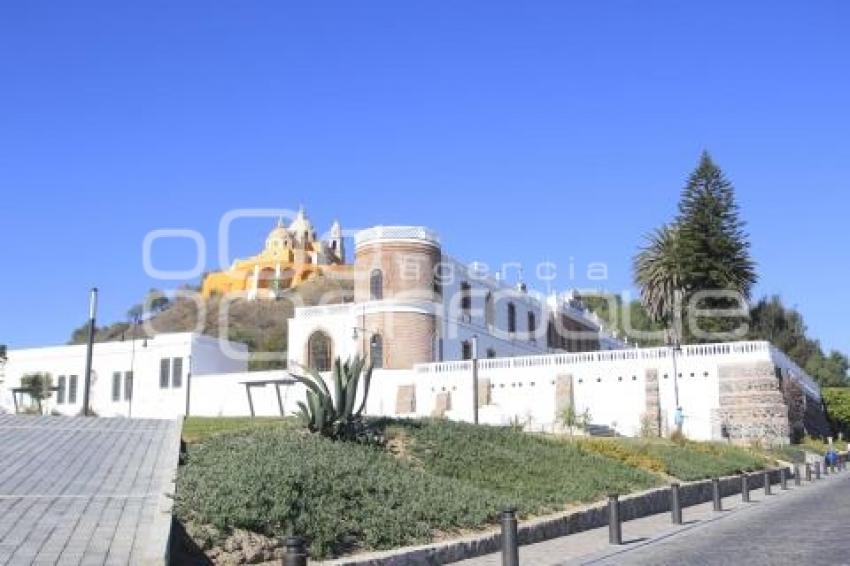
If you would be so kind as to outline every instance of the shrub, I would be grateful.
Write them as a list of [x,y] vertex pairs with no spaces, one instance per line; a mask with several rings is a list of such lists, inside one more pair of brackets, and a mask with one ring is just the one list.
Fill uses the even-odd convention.
[[822,388],[823,399],[826,406],[828,418],[834,431],[839,431],[843,432],[850,431],[850,388],[845,387],[837,388]]
[[560,510],[570,503],[594,501],[610,491],[624,493],[657,485],[658,479],[645,471],[632,468],[623,463],[580,448],[579,444],[562,439],[524,433],[510,429],[441,421],[399,421],[388,428],[387,435],[390,440],[402,431],[408,440],[407,453],[422,469],[432,474],[461,481],[499,495],[515,503],[523,513],[529,514]]
[[509,503],[504,497],[452,479],[424,473],[397,461],[380,449],[353,443],[340,443],[294,430],[266,428],[214,437],[203,444],[190,447],[186,464],[179,473],[175,512],[181,520],[199,525],[211,525],[224,535],[235,529],[244,529],[275,538],[293,533],[305,536],[310,541],[312,557],[320,558],[356,547],[384,549],[430,540],[436,532],[449,532],[478,527],[494,520],[502,507]]

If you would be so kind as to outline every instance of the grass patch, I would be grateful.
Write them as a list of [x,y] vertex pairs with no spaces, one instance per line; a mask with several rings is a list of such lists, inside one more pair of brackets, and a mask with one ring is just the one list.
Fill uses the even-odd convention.
[[327,440],[287,426],[250,428],[232,431],[236,426],[215,426],[233,433],[205,436],[204,443],[189,445],[187,462],[179,472],[175,511],[202,547],[209,548],[238,528],[277,538],[293,532],[308,537],[314,559],[365,549],[384,549],[430,541],[436,538],[493,524],[504,506],[515,505],[526,515],[564,509],[568,504],[599,499],[610,491],[627,492],[660,484],[660,478],[597,454],[588,452],[571,443],[509,430],[444,422],[409,422],[392,422],[386,432],[395,451]]
[[762,469],[771,463],[768,459],[747,449],[726,444],[688,441],[680,443],[659,439],[628,439],[589,438],[574,441],[584,449],[602,454],[636,467],[669,475],[684,481],[692,481]]
[[271,427],[289,427],[294,426],[294,422],[291,418],[259,417],[254,418],[248,417],[189,417],[184,420],[182,436],[184,441],[189,444],[200,443],[212,437],[225,433],[252,430]]
[[581,450],[576,444],[549,437],[533,435],[509,429],[439,421],[400,421],[386,428],[389,440],[401,435],[406,438],[408,456],[414,464],[429,474],[453,479],[499,495],[516,503],[523,513],[538,513],[561,510],[568,504],[593,501],[612,491],[624,493],[657,485],[660,481],[656,476],[601,455]]

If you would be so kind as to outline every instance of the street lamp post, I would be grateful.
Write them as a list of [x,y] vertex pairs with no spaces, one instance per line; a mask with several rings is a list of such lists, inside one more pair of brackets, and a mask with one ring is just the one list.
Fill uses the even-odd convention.
[[479,380],[478,371],[478,336],[473,334],[471,342],[472,385],[473,389],[472,393],[473,403],[473,423],[477,425],[479,422],[479,397],[478,384]]
[[91,379],[93,351],[93,346],[96,328],[95,324],[96,318],[98,289],[96,287],[91,289],[90,294],[89,317],[89,332],[87,346],[86,364],[84,380],[83,407],[83,416],[89,416],[90,412],[90,401]]
[[674,397],[675,413],[675,422],[677,430],[681,433],[683,422],[683,415],[680,403],[679,392],[678,377],[677,358],[676,360],[677,353],[683,351],[677,338],[673,337],[670,344],[672,360],[673,370]]

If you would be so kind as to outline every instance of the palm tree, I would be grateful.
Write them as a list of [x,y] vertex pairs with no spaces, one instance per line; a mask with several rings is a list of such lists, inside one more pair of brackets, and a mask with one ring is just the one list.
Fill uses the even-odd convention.
[[664,225],[647,236],[647,243],[634,259],[634,279],[640,290],[642,303],[649,316],[655,321],[673,325],[673,330],[678,330],[681,322],[681,304],[684,282],[681,257],[681,240],[677,226]]

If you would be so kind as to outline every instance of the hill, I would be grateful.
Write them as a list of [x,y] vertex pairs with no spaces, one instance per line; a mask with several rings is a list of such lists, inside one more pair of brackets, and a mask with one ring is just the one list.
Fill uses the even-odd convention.
[[[196,300],[182,297],[170,299],[160,291],[152,290],[146,300],[149,310],[142,324],[133,324],[129,322],[116,322],[97,328],[95,338],[96,342],[103,342],[147,337],[162,333],[198,331],[208,336],[219,337],[225,334],[228,339],[247,344],[251,352],[285,352],[288,341],[288,321],[294,314],[295,307],[350,302],[353,298],[353,282],[327,278],[319,276],[288,291],[276,300],[250,300],[240,299],[224,302],[220,296],[214,296],[206,300],[197,295]],[[81,344],[87,341],[89,326],[85,323],[73,331],[69,343]],[[253,361],[249,363],[250,369],[273,369],[283,367],[283,363],[274,361]],[[128,320],[134,320],[142,310],[138,304],[128,310]],[[226,309],[227,326],[221,327],[222,309]]]

